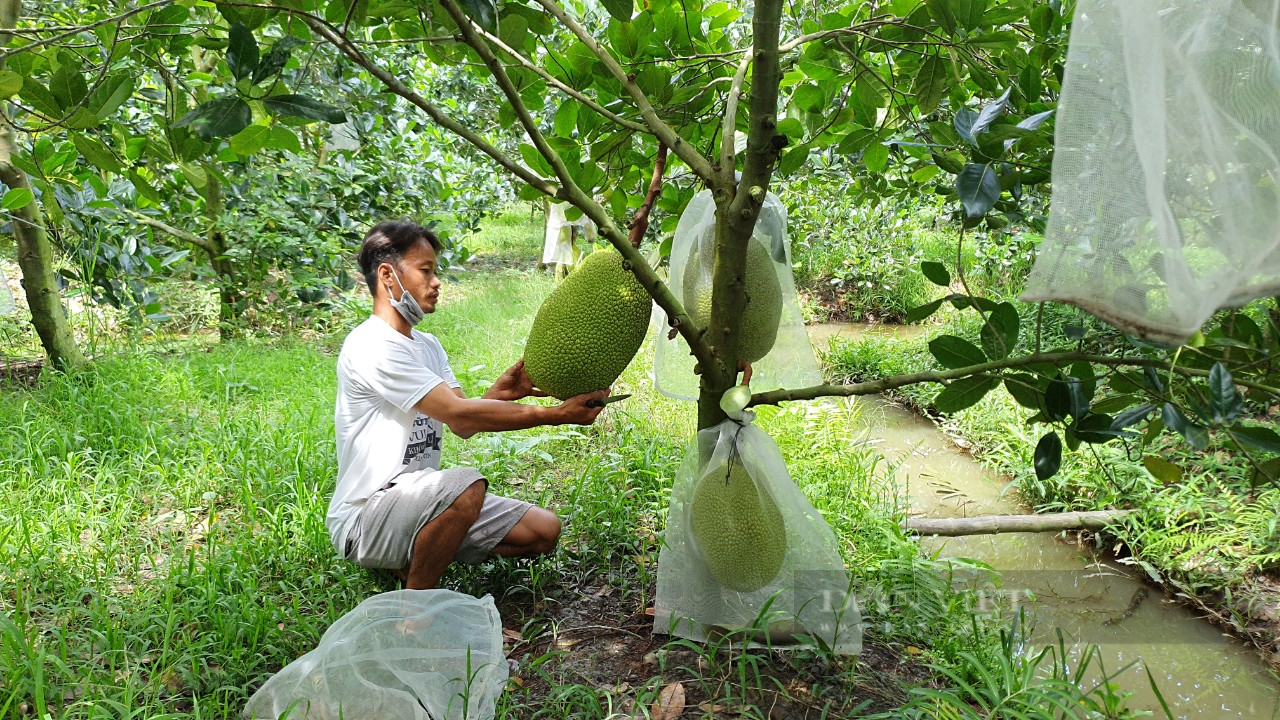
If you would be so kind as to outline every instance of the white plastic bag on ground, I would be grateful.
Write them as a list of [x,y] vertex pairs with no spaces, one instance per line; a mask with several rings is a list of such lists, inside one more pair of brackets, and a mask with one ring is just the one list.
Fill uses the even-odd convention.
[[[797,388],[820,384],[823,378],[804,327],[793,279],[785,206],[775,194],[768,192],[750,242],[754,244],[748,251],[748,315],[752,314],[750,297],[781,299],[781,312],[776,315],[776,335],[772,334],[772,327],[744,323],[739,342],[763,346],[773,337],[772,346],[763,358],[751,359],[753,370],[752,385],[762,391],[784,388]],[[708,313],[712,269],[714,265],[715,205],[710,190],[703,190],[690,201],[678,222],[672,246],[668,285],[675,296],[696,322],[700,297],[703,316]],[[655,306],[654,321],[659,325],[655,353],[655,385],[662,394],[675,399],[697,400],[699,379],[693,372],[696,363],[683,337],[668,338],[669,325],[665,313]],[[772,264],[776,279],[753,287],[750,264],[766,256]],[[699,298],[689,297],[691,288]]]
[[1280,293],[1280,0],[1078,0],[1057,116],[1050,221],[1023,299],[1064,301],[1078,306],[1140,338],[1173,344],[1184,342],[1217,309]]
[[247,720],[287,718],[291,720],[385,720],[392,717],[398,720],[486,720],[494,716],[496,700],[505,688],[509,673],[502,646],[500,617],[490,596],[479,598],[447,590],[403,590],[372,596],[337,621],[323,635],[317,648],[291,663],[267,681],[251,698],[242,716]]
[[701,640],[717,634],[747,630],[746,637],[758,643],[774,645],[796,643],[798,634],[816,638],[837,654],[857,654],[861,648],[861,617],[831,528],[790,478],[777,444],[753,423],[754,413],[744,412],[712,428],[702,430],[687,451],[674,484],[658,566],[654,632]]

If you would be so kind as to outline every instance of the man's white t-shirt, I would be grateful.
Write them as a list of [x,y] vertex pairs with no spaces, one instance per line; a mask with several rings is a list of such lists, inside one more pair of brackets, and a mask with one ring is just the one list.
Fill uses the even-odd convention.
[[336,551],[345,557],[347,533],[368,498],[398,475],[424,469],[439,469],[441,453],[442,423],[413,409],[417,402],[441,382],[452,388],[461,388],[451,369],[445,352],[435,336],[415,330],[406,338],[377,316],[372,316],[348,334],[338,358],[335,421],[338,474],[336,488],[327,513],[326,524]]

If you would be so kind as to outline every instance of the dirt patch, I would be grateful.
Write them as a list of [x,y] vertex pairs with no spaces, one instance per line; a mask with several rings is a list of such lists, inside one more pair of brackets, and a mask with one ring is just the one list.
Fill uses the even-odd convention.
[[648,717],[662,698],[677,694],[689,716],[711,718],[764,717],[791,720],[826,717],[849,717],[896,708],[905,703],[907,686],[929,682],[928,670],[887,644],[868,642],[858,658],[827,658],[808,649],[744,649],[728,642],[696,644],[652,632],[652,609],[646,606],[655,595],[652,584],[644,594],[604,584],[583,587],[560,601],[504,601],[497,603],[504,622],[504,640],[513,671],[509,691],[521,704],[547,712],[553,708],[569,716],[588,703],[609,708],[620,717]]
[[28,387],[35,385],[45,365],[42,359],[34,360],[14,360],[0,361],[0,385],[8,385]]

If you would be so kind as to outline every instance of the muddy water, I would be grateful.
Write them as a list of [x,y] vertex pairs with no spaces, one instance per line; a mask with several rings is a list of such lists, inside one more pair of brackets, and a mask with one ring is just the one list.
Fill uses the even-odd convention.
[[[1102,666],[1111,674],[1132,663],[1114,682],[1135,693],[1128,706],[1162,714],[1145,673],[1149,669],[1176,718],[1280,718],[1280,687],[1254,653],[1139,579],[1140,570],[1101,559],[1084,548],[1062,542],[1049,533],[1018,533],[993,536],[923,539],[927,551],[941,550],[941,557],[975,559],[1000,571],[1003,587],[986,595],[996,601],[1026,609],[1036,622],[1035,642],[1056,643],[1055,627],[1061,629],[1076,663],[1089,643],[1100,646]],[[913,513],[936,518],[1029,512],[1028,508],[1004,492],[1009,480],[988,472],[925,419],[876,397],[862,398],[866,436],[859,441],[872,442],[894,467],[899,496],[905,496]],[[826,349],[829,337],[865,334],[864,326],[831,324],[809,328],[815,347]],[[892,327],[872,326],[870,333],[894,333]],[[1139,592],[1147,596],[1125,617]]]

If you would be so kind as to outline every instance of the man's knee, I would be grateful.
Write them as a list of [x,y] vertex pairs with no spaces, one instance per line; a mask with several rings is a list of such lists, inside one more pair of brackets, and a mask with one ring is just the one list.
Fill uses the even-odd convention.
[[486,481],[478,480],[472,484],[457,497],[449,509],[457,512],[465,518],[469,519],[470,523],[474,523],[479,517],[483,508],[487,487]]
[[530,509],[527,515],[531,516],[532,523],[531,525],[536,534],[534,552],[541,554],[551,553],[555,549],[562,530],[562,524],[559,518],[552,512],[540,507],[535,507]]

